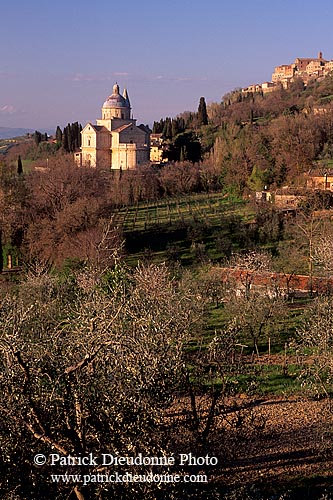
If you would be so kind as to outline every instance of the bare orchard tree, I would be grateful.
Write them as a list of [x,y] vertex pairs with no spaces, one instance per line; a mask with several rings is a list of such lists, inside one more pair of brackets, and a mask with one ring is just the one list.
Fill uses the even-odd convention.
[[230,266],[239,269],[244,270],[259,271],[267,271],[271,270],[272,264],[272,257],[269,253],[261,251],[251,251],[244,254],[232,254],[230,261]]
[[226,313],[230,318],[234,318],[241,331],[244,338],[252,342],[254,351],[259,355],[259,342],[264,340],[268,341],[268,338],[275,338],[278,334],[282,318],[285,309],[284,304],[284,299],[281,295],[277,294],[275,289],[270,289],[258,291],[252,290],[242,294],[230,293],[229,297],[225,304]]
[[191,368],[186,370],[186,385],[190,401],[190,410],[187,414],[187,428],[192,433],[193,443],[191,448],[202,454],[207,453],[209,443],[220,451],[223,447],[221,441],[222,437],[216,427],[216,422],[225,416],[225,411],[228,405],[227,399],[233,394],[234,385],[231,378],[236,373],[239,366],[236,362],[236,354],[239,353],[240,330],[235,321],[231,321],[225,327],[215,334],[213,338],[204,349],[199,349],[190,357]]
[[[306,255],[308,266],[308,272],[310,280],[312,279],[314,272],[314,265],[316,258],[315,253],[315,249],[318,248],[318,242],[325,233],[325,228],[326,224],[325,217],[319,216],[313,211],[309,213],[305,212],[299,212],[294,223],[296,232],[295,236],[298,240],[298,246],[305,246],[306,250]],[[296,235],[298,231],[299,235]]]
[[[184,356],[184,343],[195,331],[201,316],[201,306],[191,288],[184,283],[172,281],[165,266],[138,267],[132,274],[124,272],[121,280],[110,278],[105,282],[98,273],[88,272],[86,280],[80,273],[80,279],[60,280],[43,272],[37,276],[31,275],[21,285],[16,295],[7,295],[1,299],[0,316],[0,437],[2,453],[2,475],[0,481],[0,497],[5,498],[41,498],[63,499],[113,498],[128,499],[156,498],[155,484],[122,482],[113,483],[97,481],[97,474],[123,473],[127,472],[145,474],[153,470],[150,466],[116,467],[101,462],[101,453],[124,457],[149,456],[168,456],[169,432],[164,415],[183,376]],[[99,458],[81,467],[79,459],[61,464],[57,457],[69,457],[91,456]],[[50,474],[71,474],[69,482],[54,482]],[[33,458],[38,454],[47,457],[45,466],[34,465]],[[86,487],[79,476],[75,479],[73,474],[89,475],[94,478]],[[55,457],[55,465],[50,465],[50,453]]]
[[298,337],[298,349],[304,360],[309,358],[310,362],[304,364],[307,386],[311,386],[317,394],[331,398],[333,379],[333,302],[331,297],[321,297],[314,300],[304,316],[302,322],[297,331]]
[[203,299],[209,304],[214,304],[217,309],[222,303],[227,291],[226,283],[223,279],[220,267],[210,265],[201,269],[198,276],[199,289]]
[[245,292],[245,295],[250,293],[254,275],[254,273],[258,273],[270,271],[272,266],[272,256],[266,252],[258,251],[251,251],[243,254],[236,253],[231,256],[230,263],[230,267],[235,269],[236,271],[240,271],[239,276],[236,281],[232,279],[232,272],[227,280],[233,289],[237,286],[237,281],[239,281],[243,287]]
[[322,404],[318,410],[323,418],[321,425],[318,429],[317,448],[321,457],[327,455],[332,457],[333,433],[333,407],[332,403],[333,383],[333,302],[332,297],[325,296],[316,298],[303,316],[302,321],[297,331],[297,340],[296,344],[298,351],[298,355],[302,363],[301,379],[304,391],[312,397],[323,399],[326,404]]
[[332,275],[333,269],[333,246],[332,235],[323,235],[317,239],[313,246],[313,254],[312,258],[315,264],[321,268],[324,272],[328,276]]
[[[245,254],[234,254],[230,263],[231,267],[239,271],[235,277],[231,271],[227,279],[228,293],[225,297],[225,308],[227,316],[230,320],[234,319],[242,333],[243,337],[248,341],[252,341],[254,350],[259,354],[258,346],[263,337],[270,338],[274,337],[277,332],[279,324],[279,318],[282,314],[284,301],[281,291],[274,282],[263,281],[264,284],[260,286],[260,273],[264,274],[271,269],[272,263],[272,259],[271,255],[265,252],[257,251],[253,251]],[[253,285],[254,272],[258,278],[256,286]]]

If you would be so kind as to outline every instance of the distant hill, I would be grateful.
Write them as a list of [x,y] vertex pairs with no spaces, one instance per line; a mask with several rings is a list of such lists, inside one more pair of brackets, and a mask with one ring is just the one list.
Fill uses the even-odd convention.
[[18,128],[0,127],[0,139],[8,139],[16,137],[24,136],[28,133],[32,133],[35,131],[32,129]]

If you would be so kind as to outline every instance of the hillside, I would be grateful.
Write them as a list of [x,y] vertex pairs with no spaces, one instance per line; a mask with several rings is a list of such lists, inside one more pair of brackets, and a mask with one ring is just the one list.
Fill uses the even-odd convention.
[[162,135],[165,144],[164,157],[172,161],[190,160],[194,163],[201,161],[207,166],[212,166],[219,175],[221,184],[242,194],[255,190],[280,187],[287,184],[296,186],[302,184],[302,174],[312,169],[321,168],[329,169],[333,161],[333,130],[332,121],[333,77],[330,75],[314,81],[310,81],[306,84],[298,77],[286,89],[281,85],[269,93],[244,91],[238,88],[225,95],[220,103],[212,103],[207,106],[207,122],[200,107],[204,98],[200,98],[198,113],[185,112],[172,119],[168,117],[154,123],[153,132]]
[[[242,192],[246,189],[259,190],[266,186],[278,187],[286,184],[295,185],[302,183],[301,174],[319,166],[329,168],[333,159],[333,136],[332,117],[333,77],[329,76],[320,81],[309,83],[306,87],[301,80],[294,81],[288,89],[281,88],[265,95],[261,93],[244,93],[240,90],[236,90],[224,96],[221,104],[214,104],[209,107],[210,128],[215,127],[214,146],[205,158],[222,168],[225,184],[232,185]],[[200,130],[201,135],[205,135],[205,130]]]
[[0,127],[0,139],[8,139],[23,136],[29,133],[33,133],[35,131],[32,129],[20,128]]
[[[138,450],[145,456],[210,456],[212,463],[171,464],[170,473],[180,477],[188,472],[199,484],[125,484],[87,484],[84,492],[95,497],[105,485],[105,498],[212,498],[229,500],[320,499],[325,487],[331,485],[331,417],[323,398],[332,394],[333,381],[331,348],[333,299],[321,296],[312,301],[316,272],[324,272],[317,246],[328,233],[328,219],[316,220],[306,211],[291,219],[272,208],[251,205],[243,195],[265,183],[271,185],[297,181],[301,173],[319,161],[330,162],[333,155],[329,80],[325,91],[318,87],[282,89],[268,96],[233,94],[210,110],[208,125],[193,114],[180,128],[168,120],[170,140],[187,161],[115,173],[91,168],[76,168],[72,154],[47,137],[23,137],[12,147],[1,159],[1,213],[5,214],[1,241],[3,266],[0,315],[4,333],[0,361],[4,369],[1,373],[4,451],[6,458],[0,497],[41,498],[74,498],[76,484],[50,482],[49,470],[31,465],[32,451],[38,459],[54,449],[68,457],[70,449],[79,455],[115,450],[118,457],[131,457]],[[277,287],[276,273],[308,273],[310,258],[316,253],[318,262],[311,265],[311,297],[298,297],[289,280],[287,296]],[[241,288],[230,270],[230,283],[222,281],[219,265],[246,270]],[[255,290],[252,269],[269,272],[270,280],[263,294]],[[327,327],[328,342],[318,346],[318,330]],[[200,143],[203,162],[192,162],[187,154],[196,152]],[[56,477],[62,477],[61,463],[54,466]],[[143,474],[149,469],[133,468],[128,472]],[[23,172],[18,171],[18,155],[22,156]],[[332,252],[325,259],[333,268]],[[96,468],[85,468],[93,477]]]

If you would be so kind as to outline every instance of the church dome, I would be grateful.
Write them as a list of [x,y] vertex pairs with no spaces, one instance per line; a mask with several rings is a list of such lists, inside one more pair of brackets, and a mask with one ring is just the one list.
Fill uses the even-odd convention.
[[119,87],[116,83],[113,87],[113,91],[112,95],[110,95],[104,103],[103,108],[113,109],[116,108],[130,108],[128,99],[125,98],[119,94]]

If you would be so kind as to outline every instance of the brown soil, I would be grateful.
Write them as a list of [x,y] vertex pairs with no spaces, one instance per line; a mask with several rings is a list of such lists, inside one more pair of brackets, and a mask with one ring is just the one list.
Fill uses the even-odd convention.
[[[330,450],[333,443],[333,416],[326,401],[292,397],[255,400],[245,396],[227,402],[228,409],[222,417],[217,417],[212,438],[224,440],[224,444],[217,453],[220,467],[214,471],[211,479],[227,487],[247,486],[255,484],[264,490],[271,489],[282,492],[310,481],[317,486],[333,485],[333,454]],[[180,399],[174,407],[174,416],[187,414],[190,410],[188,400]],[[208,404],[201,398],[199,405],[203,417],[207,416]]]
[[230,484],[244,484],[261,482],[266,483],[270,482],[285,484],[291,480],[295,480],[313,476],[333,477],[333,456],[329,455],[331,444],[329,433],[329,426],[333,425],[332,416],[325,401],[286,399],[274,399],[263,401],[253,408],[254,418],[263,423],[263,428],[251,436],[245,446],[239,448],[238,456],[227,466],[224,472],[224,480]]

